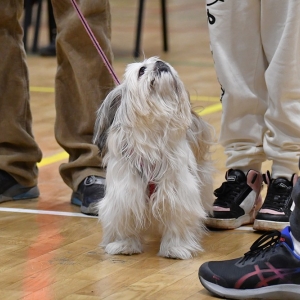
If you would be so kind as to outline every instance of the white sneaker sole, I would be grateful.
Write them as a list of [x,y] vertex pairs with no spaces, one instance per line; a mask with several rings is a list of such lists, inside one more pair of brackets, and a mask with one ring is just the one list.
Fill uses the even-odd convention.
[[200,281],[203,286],[212,293],[217,295],[223,298],[238,299],[238,300],[245,299],[272,299],[270,300],[279,299],[283,299],[296,300],[300,299],[300,292],[299,285],[293,284],[280,284],[271,286],[249,289],[235,289],[225,288],[216,284],[207,281],[200,276]]
[[248,215],[250,214],[245,214],[236,219],[224,219],[214,218],[208,217],[205,221],[206,226],[209,228],[222,229],[226,229],[230,230],[231,229],[235,229],[243,225],[249,224],[253,224],[254,220],[254,217],[250,216],[254,214]]
[[257,231],[271,231],[276,230],[280,231],[285,228],[285,227],[290,225],[290,223],[288,222],[278,222],[274,221],[260,220],[256,219],[254,222],[253,229]]

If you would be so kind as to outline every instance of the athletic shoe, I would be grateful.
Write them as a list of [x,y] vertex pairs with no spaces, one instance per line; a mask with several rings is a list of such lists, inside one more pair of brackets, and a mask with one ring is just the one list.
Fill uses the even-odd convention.
[[20,200],[27,199],[36,198],[40,195],[39,190],[37,186],[30,187],[26,187],[18,183],[11,175],[6,172],[2,170],[0,170],[0,203],[13,200]]
[[85,214],[92,215],[98,215],[98,210],[97,205],[100,200],[104,197],[105,193],[105,179],[101,177],[92,175],[85,178],[80,184],[76,192],[73,192],[71,198],[71,203],[77,205],[81,205],[81,212]]
[[199,279],[203,286],[210,292],[219,296],[231,299],[290,299],[300,299],[300,258],[293,250],[293,243],[290,234],[290,227],[286,227],[281,233],[278,231],[267,233],[254,242],[249,251],[243,257],[235,259],[222,261],[212,261],[204,263],[199,269]]
[[290,218],[293,201],[291,195],[294,186],[297,180],[297,175],[295,174],[291,177],[291,181],[285,178],[281,178],[271,179],[270,173],[268,172],[262,176],[265,182],[268,186],[267,194],[264,202],[256,217],[253,227],[253,229],[265,231],[280,230],[289,225],[289,218]]
[[233,229],[245,224],[253,223],[257,212],[261,206],[262,200],[260,193],[262,186],[262,182],[263,182],[261,173],[250,169],[246,175],[241,170],[235,169],[231,169],[226,172],[225,177],[226,181],[222,183],[221,187],[215,190],[214,195],[218,198],[214,201],[212,214],[207,218],[206,223],[207,227],[222,229]]

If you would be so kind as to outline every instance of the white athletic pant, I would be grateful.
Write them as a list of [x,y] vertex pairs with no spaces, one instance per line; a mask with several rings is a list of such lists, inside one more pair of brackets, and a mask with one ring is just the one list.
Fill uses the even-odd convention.
[[238,168],[246,171],[250,168],[260,171],[262,162],[267,159],[273,161],[272,172],[272,178],[283,177],[290,178],[293,173],[298,173],[298,164],[300,152],[300,0],[207,0],[208,25],[215,68],[222,90],[221,98],[223,109],[221,124],[220,143],[224,146],[227,157],[226,167],[231,168]]

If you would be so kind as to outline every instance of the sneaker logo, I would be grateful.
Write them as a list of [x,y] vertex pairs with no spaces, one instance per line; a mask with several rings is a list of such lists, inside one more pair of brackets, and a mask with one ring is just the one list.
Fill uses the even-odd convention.
[[261,269],[259,265],[254,265],[254,271],[246,274],[239,279],[235,284],[234,288],[237,289],[241,289],[243,284],[248,280],[253,277],[257,278],[257,282],[255,286],[255,288],[257,288],[269,286],[269,282],[270,283],[275,280],[288,281],[290,276],[300,273],[300,268],[294,267],[296,268],[278,268],[274,267],[271,263],[266,262],[265,264],[267,268],[263,267]]
[[289,188],[283,183],[279,183],[278,186],[285,188]]
[[95,183],[95,177],[93,176],[90,176],[86,177],[86,178],[84,182],[86,186],[91,185]]
[[236,181],[236,176],[229,176],[227,179],[227,181],[231,181],[232,182]]

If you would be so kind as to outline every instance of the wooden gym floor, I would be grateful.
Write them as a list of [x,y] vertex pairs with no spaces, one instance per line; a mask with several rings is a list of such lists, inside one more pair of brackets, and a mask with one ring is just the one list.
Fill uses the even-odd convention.
[[[38,199],[15,202],[7,202],[0,205],[0,285],[1,299],[33,299],[50,300],[54,299],[83,300],[106,299],[190,299],[215,299],[199,282],[197,274],[199,266],[207,260],[221,260],[243,255],[260,235],[254,232],[251,226],[245,226],[237,230],[225,231],[211,231],[203,238],[204,252],[194,259],[184,261],[162,258],[156,255],[159,245],[159,238],[147,241],[144,254],[129,256],[109,256],[98,246],[101,239],[102,229],[96,218],[85,216],[79,212],[79,208],[70,204],[70,190],[62,181],[58,172],[59,165],[68,158],[56,142],[53,133],[55,115],[54,100],[54,81],[56,66],[56,58],[45,58],[28,53],[28,63],[30,76],[31,105],[33,116],[33,128],[36,139],[45,156],[40,164],[39,185],[41,195]],[[177,70],[191,96],[192,103],[200,113],[215,128],[216,142],[219,133],[221,114],[221,106],[219,100],[219,88],[210,51],[206,15],[205,1],[189,0],[169,0],[167,4],[169,35],[169,53],[162,52],[162,39],[160,17],[160,1],[146,1],[142,40],[142,47],[145,57],[158,56],[167,61]],[[121,0],[111,0],[112,24],[112,43],[115,56],[114,67],[120,80],[127,64],[135,60],[132,55],[134,44],[138,1]],[[223,182],[225,171],[225,158],[222,148],[216,143],[212,150],[216,168],[215,181],[215,189]],[[40,46],[47,45],[46,11],[43,15]]]

